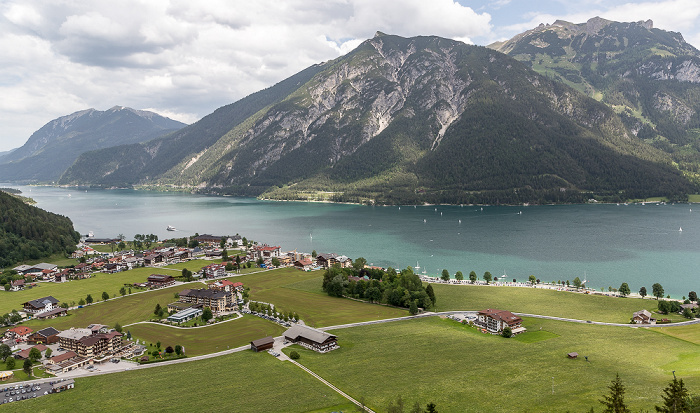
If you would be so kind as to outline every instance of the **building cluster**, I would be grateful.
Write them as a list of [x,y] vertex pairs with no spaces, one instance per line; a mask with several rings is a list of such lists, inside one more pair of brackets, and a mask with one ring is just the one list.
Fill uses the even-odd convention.
[[176,323],[181,323],[186,322],[202,315],[204,308],[209,308],[213,315],[218,315],[235,310],[240,302],[239,293],[243,291],[243,284],[240,282],[234,282],[227,280],[220,280],[211,284],[205,289],[184,289],[178,295],[178,301],[167,305],[167,310],[172,313],[166,320]]
[[[62,331],[49,327],[36,331],[24,326],[16,326],[6,331],[2,343],[8,345],[13,352],[12,357],[19,360],[28,359],[33,349],[38,350],[43,360],[50,345],[58,344],[57,351],[52,356],[44,361],[45,371],[54,374],[70,371],[87,365],[103,362],[108,359],[128,354],[132,344],[123,342],[121,333],[107,326],[99,324],[92,324],[85,328],[72,328]],[[20,351],[20,346],[27,348]],[[25,345],[34,345],[29,348]]]
[[[337,341],[337,336],[315,328],[300,324],[297,324],[286,330],[283,336],[286,344],[290,342],[320,353],[325,353],[333,350],[339,348]],[[251,342],[251,350],[258,352],[272,349],[274,345],[274,337],[269,336]]]

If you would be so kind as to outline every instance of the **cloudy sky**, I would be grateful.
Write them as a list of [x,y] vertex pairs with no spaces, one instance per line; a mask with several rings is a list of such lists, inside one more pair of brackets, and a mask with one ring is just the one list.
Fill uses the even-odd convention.
[[150,110],[190,124],[221,106],[275,83],[313,64],[335,58],[351,50],[363,40],[372,37],[377,30],[402,36],[437,35],[480,45],[507,38],[542,23],[553,23],[557,18],[578,23],[596,15],[616,21],[654,20],[655,27],[681,32],[689,43],[700,47],[700,3],[696,0],[625,1],[611,0],[429,0],[209,0],[198,2],[187,0],[0,0],[0,152],[21,146],[31,134],[52,119],[88,108],[104,110],[116,105]]

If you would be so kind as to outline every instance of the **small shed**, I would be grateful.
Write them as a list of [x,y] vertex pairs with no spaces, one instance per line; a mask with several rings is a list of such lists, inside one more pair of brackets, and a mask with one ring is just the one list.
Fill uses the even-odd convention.
[[578,353],[576,352],[572,352],[567,354],[567,357],[571,359],[576,359],[578,357]]
[[258,352],[273,348],[274,343],[274,339],[271,335],[267,337],[263,338],[253,341],[251,341],[251,350]]

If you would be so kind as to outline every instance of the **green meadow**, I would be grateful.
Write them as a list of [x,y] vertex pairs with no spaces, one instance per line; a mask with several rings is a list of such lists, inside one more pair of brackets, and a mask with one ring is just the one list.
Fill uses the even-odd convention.
[[3,405],[3,412],[119,412],[212,411],[258,413],[287,413],[315,411],[352,411],[346,400],[305,372],[288,362],[281,362],[265,352],[259,353],[247,351],[205,360],[77,379],[75,388],[69,391],[20,402]]
[[244,315],[244,317],[231,321],[216,324],[202,328],[192,328],[184,329],[149,323],[137,324],[125,327],[124,331],[130,331],[133,337],[151,343],[162,342],[162,348],[169,346],[181,345],[185,347],[187,355],[193,356],[216,352],[249,344],[254,340],[269,336],[279,336],[284,332],[285,328],[276,324],[255,316]]
[[[698,345],[641,328],[626,328],[580,324],[534,319],[524,320],[529,333],[510,339],[484,334],[450,319],[430,318],[335,330],[341,348],[327,354],[320,354],[295,346],[284,351],[297,350],[301,355],[300,362],[353,397],[364,397],[368,406],[377,411],[386,411],[387,405],[401,395],[408,407],[417,401],[422,405],[434,401],[439,412],[553,412],[603,410],[598,401],[605,392],[611,380],[619,373],[627,390],[626,399],[632,411],[653,410],[655,404],[660,404],[662,390],[672,378],[672,371],[684,379],[692,394],[700,394],[700,349]],[[581,355],[576,359],[566,358],[571,351]]]

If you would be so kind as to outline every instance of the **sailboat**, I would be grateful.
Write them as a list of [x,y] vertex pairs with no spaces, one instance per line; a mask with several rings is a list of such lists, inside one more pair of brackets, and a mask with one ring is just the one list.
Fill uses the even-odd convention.
[[176,228],[170,225],[168,225],[166,229],[168,231],[176,231]]
[[682,232],[683,231],[681,226],[680,228],[679,226],[679,232]]
[[420,267],[418,261],[417,262],[417,263],[415,267],[413,268],[417,270],[421,268]]

